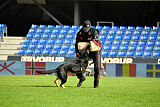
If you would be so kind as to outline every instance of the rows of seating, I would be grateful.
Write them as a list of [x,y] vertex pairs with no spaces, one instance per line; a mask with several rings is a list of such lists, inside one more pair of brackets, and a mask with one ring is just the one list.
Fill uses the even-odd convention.
[[[130,26],[111,26],[113,27],[107,26],[95,26],[95,28],[99,30],[101,42],[103,45],[101,52],[103,58],[104,57],[123,58],[127,57],[134,58],[159,58],[160,54],[160,27],[146,27],[148,26],[143,27],[137,26],[138,27]],[[57,25],[32,25],[21,48],[18,53],[19,56],[57,56],[70,57],[74,57],[75,53],[74,54],[75,42],[76,34],[82,26],[78,26],[72,25],[74,26],[64,25],[65,26]]]

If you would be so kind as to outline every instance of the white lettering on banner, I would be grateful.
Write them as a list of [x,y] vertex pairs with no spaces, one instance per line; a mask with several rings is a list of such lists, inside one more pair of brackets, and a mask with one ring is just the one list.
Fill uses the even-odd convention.
[[132,63],[133,61],[133,59],[131,58],[102,58],[101,61],[103,63],[124,63],[122,64],[127,63]]
[[158,59],[158,64],[160,64],[160,59]]
[[63,57],[36,57],[26,56],[22,56],[21,59],[21,61],[28,62],[33,62],[31,61],[36,62],[64,62],[65,60],[65,58]]

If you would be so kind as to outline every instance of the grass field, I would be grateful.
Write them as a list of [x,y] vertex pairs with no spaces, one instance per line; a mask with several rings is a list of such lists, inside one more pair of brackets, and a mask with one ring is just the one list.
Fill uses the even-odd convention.
[[158,78],[141,78],[113,77],[101,77],[100,80],[100,87],[95,89],[94,87],[93,89],[93,77],[86,77],[86,80],[80,88],[76,87],[77,82],[78,84],[78,79],[74,76],[69,76],[68,82],[67,82],[65,86],[68,87],[64,89],[59,87],[59,88],[55,87],[55,84],[53,84],[53,80],[57,77],[53,76],[5,76],[1,75],[0,78],[0,106],[3,107],[160,107],[160,79]]

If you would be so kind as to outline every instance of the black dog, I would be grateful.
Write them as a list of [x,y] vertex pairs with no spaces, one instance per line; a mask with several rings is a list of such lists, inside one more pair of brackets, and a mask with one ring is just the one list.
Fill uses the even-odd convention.
[[[69,72],[79,74],[77,73],[87,72],[91,72],[90,70],[86,70],[86,68],[87,68],[89,64],[88,62],[90,58],[89,59],[89,54],[88,47],[80,51],[80,56],[74,60],[70,62],[65,63],[61,65],[55,69],[42,71],[37,71],[38,73],[43,74],[49,74],[56,73],[57,75],[57,77],[55,81],[53,82],[55,83],[57,87],[59,87],[58,82],[59,78],[61,81],[60,87],[61,86],[63,88],[65,88],[64,84],[67,82],[68,75],[66,74]],[[76,76],[80,79],[78,85],[76,86],[81,86],[82,82],[86,79],[85,78],[84,76],[79,77],[78,75]]]

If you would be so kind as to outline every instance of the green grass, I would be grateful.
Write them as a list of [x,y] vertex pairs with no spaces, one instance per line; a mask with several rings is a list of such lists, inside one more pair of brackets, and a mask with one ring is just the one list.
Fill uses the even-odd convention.
[[81,87],[75,87],[78,82],[78,81],[77,77],[73,76],[69,76],[68,82],[64,85],[68,88],[64,89],[59,87],[59,88],[55,87],[55,85],[52,81],[57,77],[53,76],[5,76],[1,75],[0,78],[0,106],[3,107],[160,107],[160,79],[158,78],[138,78],[116,77],[101,77],[100,80],[100,85],[98,89],[93,88],[93,77],[86,77],[86,80]]

